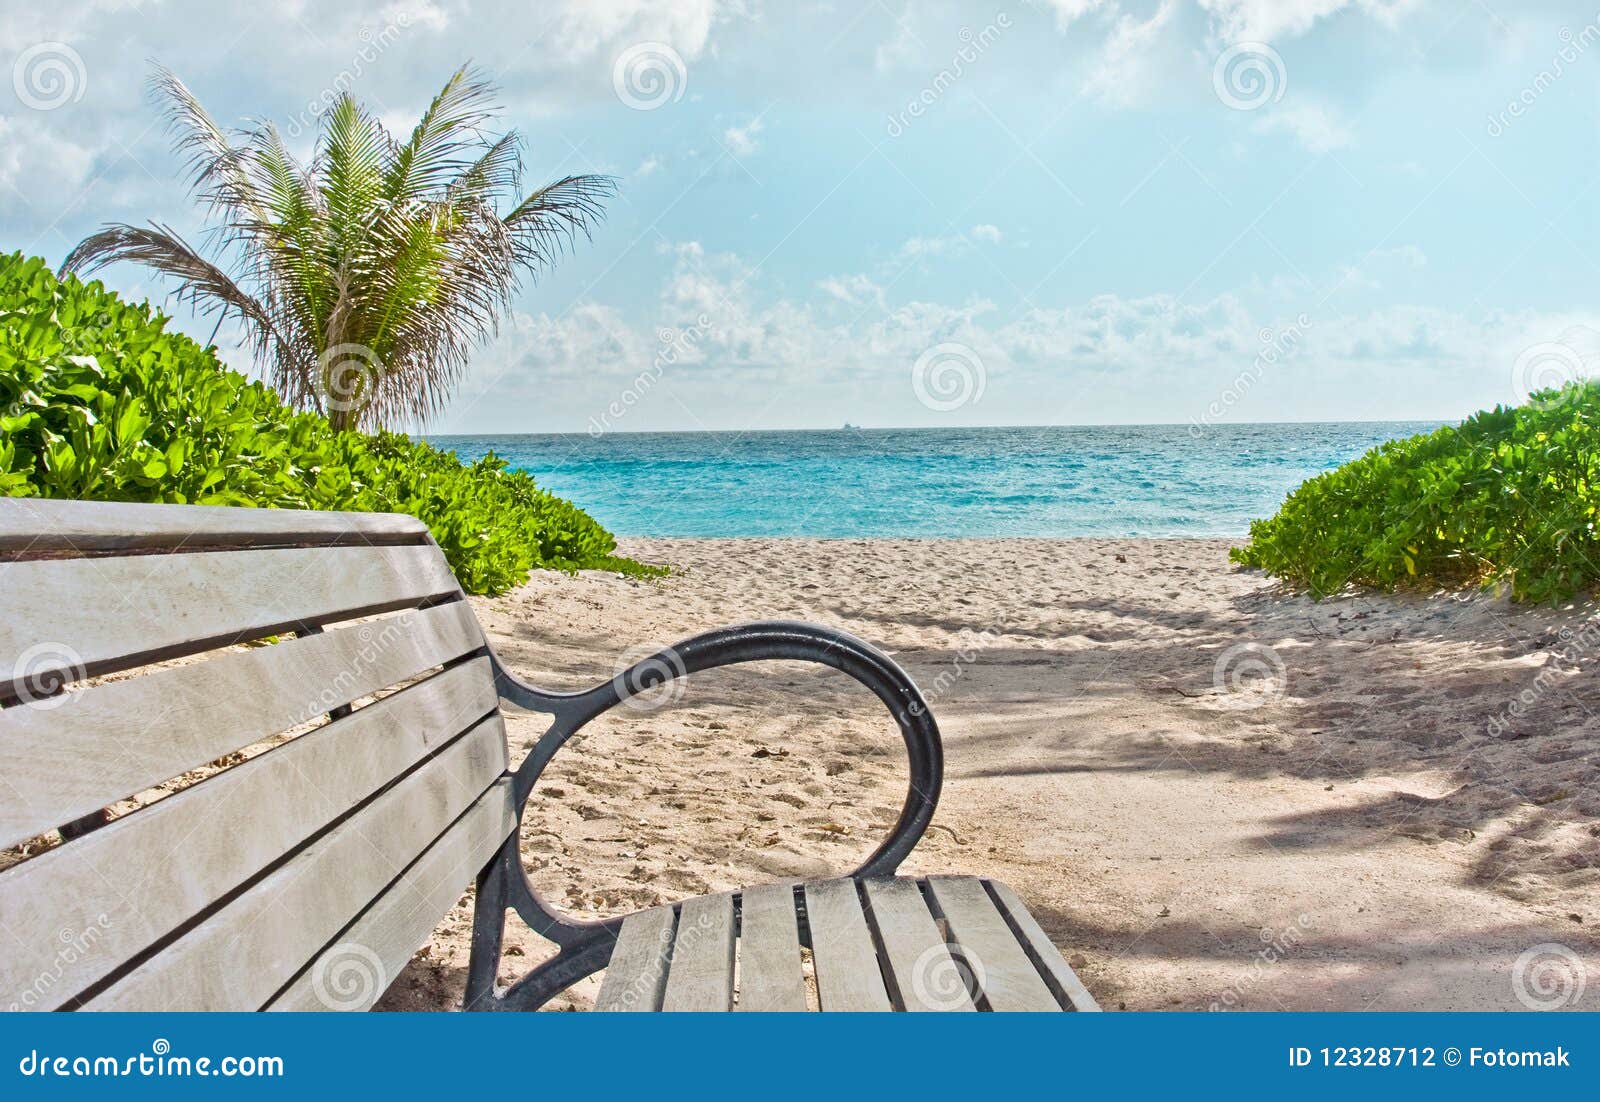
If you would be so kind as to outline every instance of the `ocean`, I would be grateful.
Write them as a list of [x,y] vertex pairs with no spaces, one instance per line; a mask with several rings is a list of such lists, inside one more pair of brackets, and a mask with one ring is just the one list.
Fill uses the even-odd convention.
[[567,434],[429,437],[432,442],[472,460],[491,450],[533,475],[540,485],[577,503],[617,535],[672,537],[1240,537],[1252,519],[1268,516],[1300,482],[1359,455],[1378,443],[1438,428],[1434,421],[1221,425],[1087,426],[807,431]]

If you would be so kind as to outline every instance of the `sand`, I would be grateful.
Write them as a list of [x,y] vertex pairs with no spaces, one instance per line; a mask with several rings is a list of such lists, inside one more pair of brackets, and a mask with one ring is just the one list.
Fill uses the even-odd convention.
[[[926,689],[945,736],[947,781],[935,823],[903,871],[981,873],[1012,884],[1106,1009],[1486,1010],[1548,1005],[1600,1010],[1600,630],[1593,607],[1527,610],[1490,595],[1358,595],[1316,603],[1227,563],[1224,541],[995,540],[991,541],[630,540],[623,551],[676,569],[662,582],[545,573],[506,597],[475,601],[497,649],[524,676],[547,687],[586,688],[647,647],[743,619],[801,618],[842,627],[891,652]],[[541,781],[524,824],[523,856],[537,886],[581,917],[612,915],[712,890],[847,871],[871,850],[897,812],[906,775],[897,731],[873,699],[835,672],[786,663],[702,673],[659,709],[615,713],[573,741]],[[423,1009],[459,1006],[471,928],[467,897],[384,997],[384,1008]],[[512,921],[506,981],[548,956],[550,948]],[[508,723],[516,755],[543,730],[537,716]],[[585,1008],[599,986],[591,978],[550,1007]]]

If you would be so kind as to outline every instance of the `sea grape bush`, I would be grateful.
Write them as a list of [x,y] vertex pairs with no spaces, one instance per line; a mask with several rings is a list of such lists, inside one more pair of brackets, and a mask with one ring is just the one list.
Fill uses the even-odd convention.
[[493,455],[471,464],[404,434],[337,432],[319,414],[291,411],[267,387],[223,366],[211,352],[181,334],[165,332],[166,319],[146,305],[125,303],[98,283],[56,278],[42,259],[0,255],[0,495],[411,513],[426,522],[466,591],[494,595],[523,582],[532,568],[603,568],[638,574],[654,570],[614,555],[615,539],[581,509],[538,488],[532,479]]
[[1275,517],[1252,522],[1249,545],[1232,550],[1233,561],[1269,572],[1322,597],[1352,585],[1389,589],[1401,584],[1506,585],[1515,599],[1550,603],[1593,590],[1600,579],[1600,539],[1595,528],[1600,507],[1600,380],[1582,380],[1533,395],[1526,405],[1481,411],[1459,425],[1378,446],[1354,461],[1307,481],[1291,493]]

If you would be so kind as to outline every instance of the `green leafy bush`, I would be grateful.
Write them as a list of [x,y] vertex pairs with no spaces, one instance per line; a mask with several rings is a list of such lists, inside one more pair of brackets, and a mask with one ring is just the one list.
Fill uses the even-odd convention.
[[589,516],[491,455],[468,466],[449,453],[396,433],[335,432],[320,415],[291,411],[266,387],[222,366],[213,353],[181,334],[165,332],[166,319],[144,304],[127,304],[97,283],[56,278],[42,259],[0,256],[0,495],[411,513],[427,523],[464,588],[470,593],[497,594],[525,581],[531,568],[604,568],[645,575],[656,570],[613,555],[615,539]]
[[1482,411],[1457,426],[1379,446],[1352,462],[1309,480],[1291,493],[1276,516],[1251,523],[1250,544],[1230,552],[1235,562],[1265,570],[1323,597],[1350,584],[1388,588],[1411,582],[1457,586],[1476,583],[1509,585],[1515,599],[1553,602],[1593,588],[1600,579],[1600,538],[1595,530],[1600,503],[1600,381],[1581,381],[1534,395],[1526,405]]

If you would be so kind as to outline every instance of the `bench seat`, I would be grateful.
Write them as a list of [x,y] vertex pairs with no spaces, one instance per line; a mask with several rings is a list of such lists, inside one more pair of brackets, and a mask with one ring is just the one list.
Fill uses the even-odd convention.
[[[765,886],[697,898],[632,914],[624,921],[595,1006],[600,1011],[974,1011],[1093,1011],[1097,1005],[1014,893],[1002,883],[970,877],[835,879]],[[815,997],[809,998],[803,947],[809,950]]]
[[[0,846],[13,848],[0,872],[0,1007],[23,1010],[336,1010],[370,1008],[470,886],[476,894],[465,1009],[534,1010],[578,980],[602,971],[601,1009],[678,1010],[1092,1010],[1095,1004],[1019,900],[1001,883],[968,877],[896,878],[933,816],[942,782],[942,743],[924,697],[901,667],[864,641],[818,625],[771,621],[718,629],[666,647],[584,692],[554,693],[527,684],[501,663],[427,528],[408,516],[0,499]],[[541,773],[564,744],[595,718],[674,679],[734,663],[775,660],[820,663],[857,680],[889,710],[908,750],[908,793],[891,833],[849,877],[706,896],[605,921],[578,921],[539,896],[523,869],[519,823]],[[559,952],[508,986],[501,983],[503,928],[512,913]],[[519,763],[508,753],[503,707],[545,714],[550,725]]]

